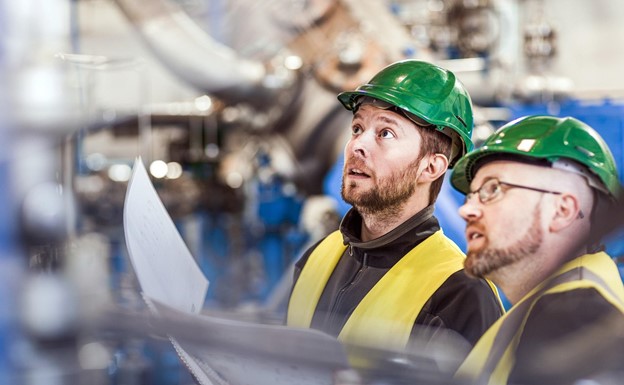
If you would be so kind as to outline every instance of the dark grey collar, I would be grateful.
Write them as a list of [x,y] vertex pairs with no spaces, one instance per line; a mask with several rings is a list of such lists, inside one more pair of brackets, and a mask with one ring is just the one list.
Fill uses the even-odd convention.
[[343,235],[343,241],[345,245],[349,244],[355,247],[365,249],[369,249],[381,247],[393,242],[432,217],[434,212],[434,205],[429,205],[413,216],[389,232],[378,238],[365,242],[361,240],[359,232],[360,232],[362,219],[359,213],[353,208],[348,211],[341,223],[340,228]]

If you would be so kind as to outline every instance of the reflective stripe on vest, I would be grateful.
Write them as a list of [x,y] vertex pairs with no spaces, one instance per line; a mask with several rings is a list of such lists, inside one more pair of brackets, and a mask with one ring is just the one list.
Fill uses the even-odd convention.
[[[386,273],[357,306],[338,336],[341,341],[360,345],[398,349],[404,348],[408,342],[414,322],[424,305],[438,288],[454,273],[463,268],[464,255],[458,247],[439,230],[414,248]],[[339,243],[334,239],[334,247],[341,248],[342,252],[321,253],[321,249],[327,251],[324,240],[310,256],[293,291],[289,305],[288,324],[292,326],[309,327],[320,296],[332,272],[345,249],[341,237]],[[310,263],[310,272],[306,272]]]
[[606,253],[597,253],[580,257],[568,263],[556,273],[542,286],[535,289],[520,301],[505,315],[500,319],[484,334],[458,371],[457,377],[475,380],[475,383],[494,385],[506,384],[513,365],[515,348],[518,344],[526,321],[534,305],[543,295],[589,287],[596,289],[607,301],[624,313],[624,290],[622,286],[621,279],[611,258]]

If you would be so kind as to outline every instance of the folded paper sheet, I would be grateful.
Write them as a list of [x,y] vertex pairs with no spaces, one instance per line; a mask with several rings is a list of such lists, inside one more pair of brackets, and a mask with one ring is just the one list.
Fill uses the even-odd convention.
[[139,157],[135,162],[124,205],[124,230],[129,255],[144,297],[151,310],[163,320],[162,325],[182,360],[201,385],[331,385],[336,372],[349,367],[343,347],[336,339],[318,331],[274,325],[264,325],[218,318],[200,314],[209,284],[183,240],[153,186],[142,162]]
[[179,310],[192,313],[199,313],[203,306],[209,283],[203,274],[178,231],[153,186],[142,162],[139,157],[135,162],[132,177],[129,183],[124,204],[124,230],[126,243],[132,264],[144,295]]

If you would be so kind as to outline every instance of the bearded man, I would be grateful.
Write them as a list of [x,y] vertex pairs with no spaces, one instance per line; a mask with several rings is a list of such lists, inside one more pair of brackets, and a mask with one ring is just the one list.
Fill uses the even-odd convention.
[[321,330],[350,345],[396,350],[424,348],[421,330],[426,327],[431,337],[443,329],[461,338],[470,347],[503,312],[496,288],[485,279],[473,280],[463,272],[464,253],[443,232],[433,214],[435,202],[448,168],[473,146],[470,138],[473,126],[472,105],[468,93],[452,72],[429,63],[413,60],[405,60],[389,65],[354,91],[338,94],[338,100],[353,113],[350,138],[346,145],[341,194],[344,200],[353,206],[343,219],[339,229],[310,248],[296,264],[294,284],[287,310],[287,325]]
[[[460,368],[456,376],[478,384],[572,384],[607,371],[624,371],[624,365],[620,353],[604,349],[591,349],[590,345],[604,339],[610,325],[624,325],[624,287],[616,265],[600,243],[599,223],[610,215],[609,210],[621,194],[618,173],[611,150],[597,132],[585,123],[571,117],[529,116],[510,122],[487,139],[483,146],[460,159],[451,177],[451,184],[466,195],[466,202],[458,211],[466,221],[467,255],[464,268],[471,276],[491,279],[503,292],[514,306],[484,334]],[[624,348],[620,342],[619,352]]]

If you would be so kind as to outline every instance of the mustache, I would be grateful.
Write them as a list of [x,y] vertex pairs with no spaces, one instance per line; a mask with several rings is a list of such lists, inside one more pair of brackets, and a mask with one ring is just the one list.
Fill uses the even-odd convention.
[[482,234],[485,234],[485,227],[482,223],[477,220],[473,219],[469,219],[467,220],[466,221],[465,231],[466,235],[469,230],[473,230],[478,232]]
[[473,219],[467,219],[466,222],[466,228],[471,227],[475,228],[479,230],[484,230],[484,226],[479,220]]
[[365,161],[355,156],[352,156],[352,155],[345,159],[344,168],[345,171],[349,169],[354,169],[352,168],[358,169],[368,174],[372,174],[372,171],[367,165]]

